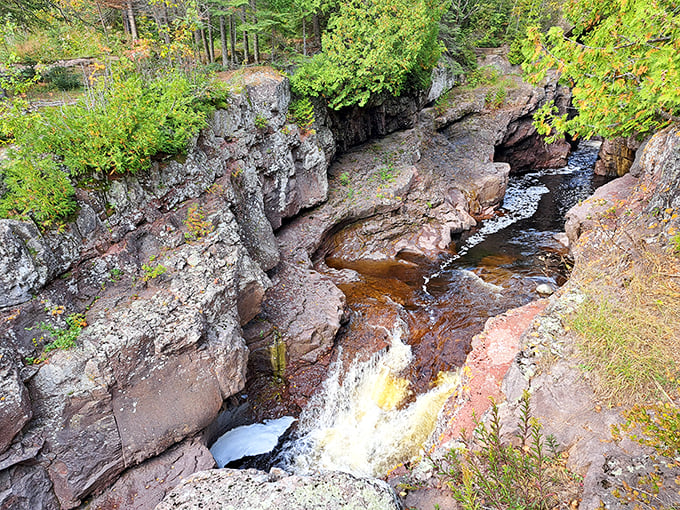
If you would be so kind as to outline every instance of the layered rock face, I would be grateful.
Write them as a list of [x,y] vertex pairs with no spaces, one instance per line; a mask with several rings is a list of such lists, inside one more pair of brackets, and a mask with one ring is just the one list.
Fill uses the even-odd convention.
[[613,177],[621,177],[629,171],[635,160],[637,150],[641,144],[633,135],[627,138],[619,138],[604,140],[601,147],[598,159],[595,166],[595,174]]
[[[158,471],[162,460],[148,460],[160,454],[176,458],[178,475],[214,466],[206,446],[190,439],[215,419],[225,399],[244,388],[248,353],[240,327],[257,315],[270,280],[265,272],[279,263],[279,250],[273,232],[286,218],[327,198],[326,170],[334,150],[331,132],[321,125],[315,133],[304,133],[286,119],[290,95],[287,80],[271,71],[243,77],[227,109],[216,112],[183,161],[155,162],[149,174],[112,179],[102,191],[78,190],[80,207],[77,219],[59,232],[41,233],[30,223],[0,220],[0,293],[2,348],[0,370],[4,398],[0,401],[0,507],[5,508],[73,508],[126,472],[128,490]],[[51,339],[40,322],[67,333],[75,313],[83,313],[87,324],[73,349],[54,352],[46,363],[24,366],[21,360],[37,358],[43,344]],[[172,485],[165,482],[145,491],[143,507],[152,508]],[[266,119],[266,127],[255,127],[255,118]],[[180,441],[174,453],[162,453]]]
[[[244,388],[248,361],[254,371],[286,374],[301,367],[321,366],[307,389],[317,386],[343,317],[345,299],[336,284],[351,273],[336,274],[323,264],[328,236],[361,219],[358,231],[372,234],[371,243],[346,253],[357,258],[432,257],[448,247],[452,235],[475,225],[474,214],[490,213],[502,200],[510,167],[493,161],[494,147],[502,141],[513,122],[524,117],[547,96],[522,85],[499,110],[485,106],[484,90],[465,98],[441,114],[432,109],[416,115],[423,101],[432,100],[448,86],[443,74],[427,98],[400,99],[366,115],[346,110],[334,118],[319,111],[315,131],[303,131],[286,119],[290,95],[287,80],[270,70],[238,77],[229,108],[215,113],[208,128],[196,139],[185,158],[156,162],[146,175],[116,177],[77,194],[80,208],[76,219],[57,232],[41,232],[32,224],[0,219],[0,379],[5,397],[0,400],[0,508],[72,508],[92,502],[90,508],[152,508],[183,477],[213,465],[199,433],[215,420],[225,399]],[[68,333],[75,322],[85,326],[74,349],[54,352],[47,362],[33,364],[51,338],[46,329]],[[406,127],[414,128],[357,151],[348,147],[375,134],[384,134]],[[330,171],[331,191],[327,171],[337,148],[347,151]],[[344,173],[356,180],[357,195],[351,197]]]

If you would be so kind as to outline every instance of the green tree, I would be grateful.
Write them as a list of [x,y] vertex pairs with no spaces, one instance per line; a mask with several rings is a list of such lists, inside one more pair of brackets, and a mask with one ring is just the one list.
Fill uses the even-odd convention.
[[678,119],[680,112],[680,9],[676,0],[569,0],[564,8],[565,14],[575,27],[569,32],[555,26],[544,35],[536,28],[529,30],[531,45],[524,50],[528,61],[524,68],[533,83],[539,83],[550,69],[559,70],[563,81],[572,86],[573,103],[579,112],[574,118],[557,115],[553,104],[546,104],[535,118],[535,124],[542,134],[555,136],[565,132],[577,136],[588,138],[596,134],[607,137],[626,136],[634,133],[643,134],[657,130]]
[[52,11],[54,7],[53,3],[48,0],[4,0],[0,2],[0,19],[6,16],[20,24],[26,26],[45,25],[45,14]]
[[322,36],[322,51],[299,69],[292,79],[293,90],[302,95],[324,97],[332,108],[337,109],[350,105],[364,106],[372,96],[383,93],[400,95],[409,82],[423,86],[439,57],[442,49],[437,39],[439,20],[447,6],[436,0],[349,0],[339,6],[339,11],[329,19],[328,29]]

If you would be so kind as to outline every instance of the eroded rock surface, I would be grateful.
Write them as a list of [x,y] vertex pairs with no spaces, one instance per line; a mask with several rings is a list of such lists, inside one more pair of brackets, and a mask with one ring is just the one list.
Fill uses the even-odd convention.
[[[244,388],[249,353],[240,328],[260,312],[262,300],[271,283],[265,272],[279,263],[279,248],[273,233],[284,219],[325,199],[327,192],[326,169],[334,149],[330,131],[321,125],[316,133],[304,133],[286,118],[290,95],[287,80],[273,71],[245,75],[227,109],[218,112],[194,143],[185,160],[156,162],[148,174],[112,179],[104,192],[78,190],[80,207],[78,218],[59,233],[41,233],[31,224],[1,219],[0,278],[3,351],[0,357],[3,386],[11,397],[0,401],[0,480],[13,488],[2,496],[12,508],[72,508],[104,489],[126,471],[119,490],[131,495],[150,472],[157,473],[171,446],[203,430],[216,418],[225,399]],[[23,366],[20,360],[40,359],[42,346],[54,339],[41,324],[66,332],[75,321],[86,326],[73,349],[50,353],[49,363]],[[209,467],[202,452],[180,470],[184,474]],[[135,508],[149,508],[155,496],[136,498]],[[267,128],[256,128],[256,117],[266,118]],[[177,479],[164,476],[166,490]],[[333,341],[331,332],[320,343]]]
[[177,487],[157,506],[155,510],[232,509],[242,509],[319,510],[345,509],[350,510],[400,510],[404,508],[390,487],[384,482],[373,479],[358,478],[346,473],[334,472],[307,477],[293,475],[289,476],[283,472],[274,472],[270,474],[251,469],[242,471],[226,469],[198,472]]

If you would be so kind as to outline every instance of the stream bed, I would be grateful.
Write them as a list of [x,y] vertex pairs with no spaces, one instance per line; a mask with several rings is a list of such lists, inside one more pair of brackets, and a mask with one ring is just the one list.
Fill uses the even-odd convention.
[[342,470],[358,475],[384,476],[390,468],[417,454],[434,430],[439,410],[460,385],[459,371],[469,351],[472,337],[483,330],[486,319],[539,298],[536,287],[544,283],[555,289],[566,281],[565,259],[568,249],[555,237],[563,231],[565,213],[575,204],[591,195],[596,187],[607,181],[593,174],[599,144],[584,142],[570,157],[568,166],[558,169],[542,170],[511,176],[503,204],[497,213],[454,241],[449,251],[435,261],[414,263],[408,260],[373,260],[345,261],[342,256],[344,234],[341,230],[330,245],[324,262],[334,270],[352,270],[360,276],[339,286],[346,296],[351,318],[338,335],[335,358],[323,387],[309,402],[299,418],[297,429],[271,461],[301,475],[323,470]]

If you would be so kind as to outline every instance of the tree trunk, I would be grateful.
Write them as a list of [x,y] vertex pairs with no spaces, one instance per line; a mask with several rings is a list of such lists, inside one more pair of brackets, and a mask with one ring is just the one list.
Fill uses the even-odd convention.
[[230,58],[232,67],[236,67],[236,46],[235,23],[235,18],[233,14],[229,16],[229,26],[230,38],[231,54]]
[[321,48],[321,36],[320,23],[318,14],[314,13],[316,14],[313,14],[313,28],[314,34],[315,46],[317,49]]
[[[253,43],[253,47],[254,63],[258,66],[260,62],[259,45],[259,35],[256,29],[252,37]],[[257,17],[256,12],[257,7],[256,4],[256,0],[250,0],[251,13],[253,25],[257,26]]]
[[210,60],[210,56],[208,42],[206,36],[205,30],[200,28],[199,32],[202,43],[203,49],[205,52],[206,56],[206,60],[209,64]]
[[209,59],[211,63],[215,61],[215,57],[214,38],[213,33],[212,18],[208,12],[208,41],[209,55]]
[[127,10],[128,9],[125,8],[121,9],[121,14],[124,31],[125,34],[128,35],[130,34],[129,19],[127,14]]
[[303,55],[307,57],[307,49],[306,28],[306,17],[302,17],[302,23],[303,43]]
[[164,34],[164,39],[167,45],[169,46],[171,42],[169,33],[170,29],[170,25],[169,23],[170,17],[167,4],[163,1],[163,19],[165,27]]
[[220,39],[222,51],[222,66],[227,68],[228,64],[228,49],[226,35],[225,19],[224,15],[219,15],[220,31]]
[[244,23],[243,36],[243,63],[248,65],[249,59],[249,52],[250,54],[249,48],[248,33],[245,29],[245,25],[247,22],[246,10],[245,6],[242,6],[242,10],[241,15],[243,25]]
[[126,7],[127,14],[129,23],[130,33],[132,36],[134,42],[139,39],[136,23],[135,17],[134,13],[132,0],[127,0]]
[[271,32],[271,61],[272,65],[273,65],[275,58],[275,31],[273,26],[272,25]]
[[98,0],[95,1],[100,22],[102,26],[103,30],[107,43],[108,45],[108,30],[107,30],[101,7]]
[[195,30],[194,33],[194,49],[196,57],[196,61],[201,61],[202,59],[200,47],[201,47],[201,39],[200,30]]

